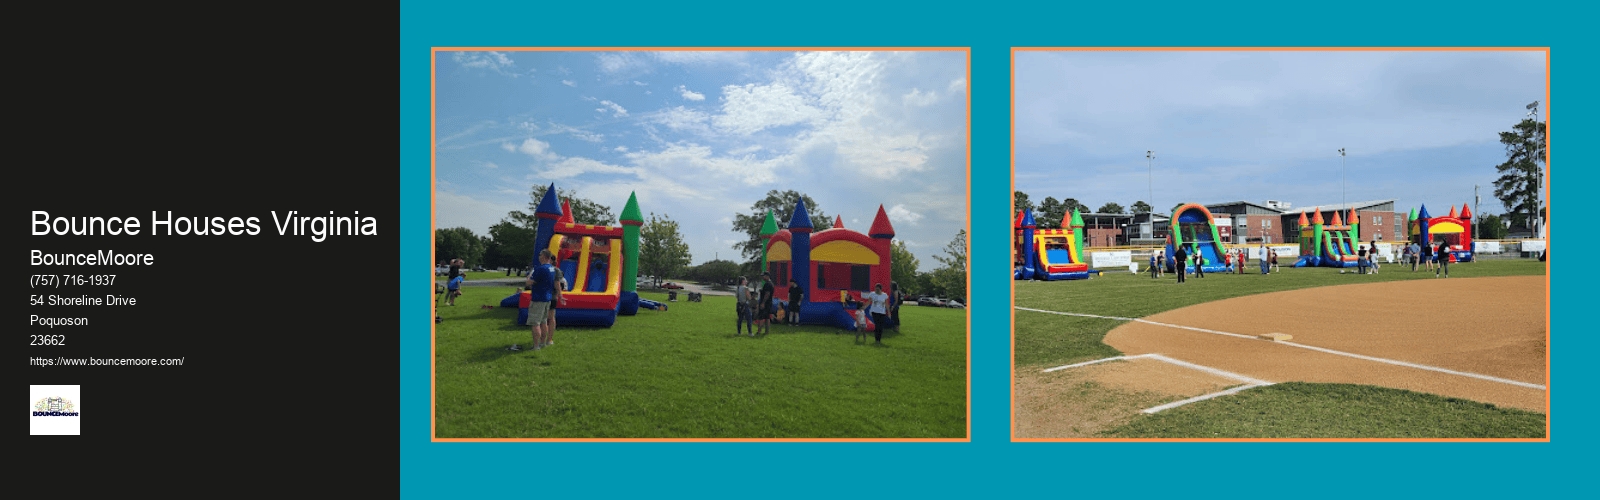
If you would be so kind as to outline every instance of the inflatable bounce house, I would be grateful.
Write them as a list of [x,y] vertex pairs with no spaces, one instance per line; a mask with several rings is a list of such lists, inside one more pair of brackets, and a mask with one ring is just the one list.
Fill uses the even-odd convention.
[[1202,268],[1205,272],[1227,272],[1228,269],[1221,256],[1228,252],[1221,239],[1213,216],[1205,206],[1193,203],[1188,203],[1175,208],[1171,219],[1172,229],[1168,237],[1165,251],[1167,272],[1176,272],[1176,266],[1182,264],[1188,273],[1193,273],[1195,266],[1191,263],[1177,263],[1175,257],[1175,249],[1180,246],[1184,247],[1186,255],[1192,256],[1197,253],[1203,257],[1204,261]]
[[1017,280],[1063,280],[1086,279],[1092,271],[1082,257],[1084,222],[1075,208],[1070,215],[1063,217],[1061,229],[1038,229],[1030,210],[1020,211],[1014,225],[1013,255],[1015,260],[1013,278]]
[[[563,292],[566,302],[555,309],[558,325],[612,327],[618,315],[634,315],[640,307],[664,310],[665,306],[657,302],[639,298],[636,292],[640,230],[643,220],[635,197],[632,193],[620,217],[621,226],[600,226],[575,223],[569,203],[557,201],[556,187],[552,184],[546,191],[534,214],[538,218],[535,249],[550,249],[556,256],[556,263],[568,283]],[[501,307],[520,307],[517,324],[526,326],[530,293],[522,290],[502,300]],[[536,251],[529,268],[538,265],[538,256]]]
[[1472,216],[1468,206],[1464,204],[1459,214],[1452,205],[1449,215],[1438,217],[1430,217],[1424,204],[1419,210],[1412,210],[1408,217],[1408,239],[1419,244],[1436,247],[1442,239],[1448,246],[1448,257],[1454,262],[1469,262],[1473,260],[1473,246],[1470,229]]
[[[762,256],[762,268],[772,275],[776,290],[774,302],[786,297],[790,283],[800,283],[802,291],[799,321],[803,324],[832,326],[855,331],[855,321],[843,306],[846,296],[864,304],[863,296],[873,291],[874,285],[883,284],[884,294],[891,291],[891,261],[890,244],[895,233],[881,204],[874,221],[866,234],[844,228],[841,217],[829,228],[813,233],[813,227],[803,200],[797,201],[787,229],[779,230],[772,212],[767,214],[759,234],[766,238]],[[866,329],[875,329],[869,314]]]
[[1309,224],[1304,213],[1299,216],[1300,234],[1299,240],[1301,257],[1293,267],[1334,267],[1339,268],[1358,267],[1359,263],[1358,253],[1362,244],[1360,239],[1359,220],[1352,209],[1346,218],[1350,223],[1346,225],[1339,212],[1334,212],[1332,223],[1327,225],[1321,214],[1319,206]]

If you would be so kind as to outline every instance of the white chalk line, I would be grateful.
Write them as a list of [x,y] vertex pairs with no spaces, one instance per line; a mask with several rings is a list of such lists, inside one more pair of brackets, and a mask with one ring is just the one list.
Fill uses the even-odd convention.
[[[1276,344],[1306,349],[1331,354],[1387,364],[1472,378],[1539,390],[1548,390],[1545,385],[1536,384],[1475,373],[1459,371],[1450,369],[1352,353],[1297,343],[1290,341],[1272,341]],[[1020,307],[1016,309],[1034,312],[1070,316],[1140,322],[1153,325],[1194,331],[1249,340],[1264,340],[1252,336],[1188,326],[1165,323],[1136,318],[1128,318],[1044,310]]]
[[1195,397],[1142,410],[1143,413],[1152,414],[1169,409],[1222,396],[1234,394],[1248,389],[1265,386],[1270,384],[1249,384],[1218,392]]
[[1045,373],[1061,370],[1091,365],[1109,361],[1143,359],[1152,359],[1246,383],[1244,385],[1217,392],[1194,397],[1142,410],[1143,413],[1150,414],[1196,402],[1237,393],[1248,389],[1273,385],[1273,383],[1260,380],[1219,369],[1183,361],[1154,353],[1130,356],[1120,356],[1095,360],[1045,369]]

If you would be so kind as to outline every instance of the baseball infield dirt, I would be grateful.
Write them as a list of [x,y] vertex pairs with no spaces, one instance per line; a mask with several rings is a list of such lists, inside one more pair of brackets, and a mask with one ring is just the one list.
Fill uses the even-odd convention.
[[1547,413],[1547,390],[1355,358],[1284,345],[1291,343],[1547,386],[1547,301],[1545,276],[1418,280],[1323,287],[1234,298],[1177,309],[1143,318],[1152,321],[1252,336],[1277,332],[1294,336],[1287,342],[1246,339],[1131,321],[1108,332],[1104,342],[1128,355],[1154,353],[1276,383],[1292,381],[1364,384],[1412,390]]
[[1144,409],[1241,385],[1239,381],[1152,359],[1133,359],[1107,362],[1048,373],[1032,370],[1019,371],[1015,383],[1016,411],[1015,438],[1056,438],[1089,436],[1124,424]]

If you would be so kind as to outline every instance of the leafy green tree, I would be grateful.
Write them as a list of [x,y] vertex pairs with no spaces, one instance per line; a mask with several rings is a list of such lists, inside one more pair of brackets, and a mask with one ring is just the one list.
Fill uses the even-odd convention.
[[1142,201],[1137,201],[1132,205],[1131,210],[1131,214],[1145,214],[1150,212],[1153,208],[1147,203],[1141,200]]
[[1507,236],[1506,220],[1497,214],[1479,215],[1477,223],[1477,234],[1474,238],[1482,240],[1503,239]]
[[916,256],[907,249],[904,241],[896,240],[890,245],[891,259],[891,279],[903,288],[911,286],[915,281],[920,263]]
[[739,264],[726,260],[719,259],[706,262],[696,266],[693,278],[705,282],[713,284],[721,284],[739,275],[740,268]]
[[1029,199],[1029,195],[1020,191],[1014,191],[1014,205],[1012,213],[1014,217],[1017,212],[1025,210],[1032,211],[1035,209],[1034,205]]
[[[1546,124],[1529,117],[1516,124],[1512,131],[1500,132],[1500,141],[1505,147],[1506,161],[1496,166],[1496,171],[1502,175],[1494,181],[1496,199],[1500,199],[1514,222],[1521,222],[1532,228],[1532,218],[1543,209],[1539,201],[1546,147]],[[1528,107],[1536,111],[1537,102]]]
[[735,215],[732,226],[732,232],[747,234],[747,239],[735,246],[745,258],[757,262],[753,267],[759,267],[761,250],[766,241],[760,237],[760,230],[769,210],[777,220],[779,229],[788,227],[789,219],[792,215],[797,200],[804,200],[812,225],[818,230],[831,227],[833,221],[828,215],[821,211],[814,199],[802,193],[791,190],[782,191],[770,190],[766,197],[752,205],[750,212]]
[[482,264],[484,249],[482,241],[470,229],[463,227],[435,230],[435,252],[438,259],[446,261],[457,258],[463,259],[469,266]]
[[1120,214],[1124,213],[1124,208],[1119,204],[1113,202],[1109,202],[1102,205],[1095,213],[1116,214]]
[[1083,205],[1077,200],[1074,198],[1067,198],[1062,201],[1063,209],[1063,214],[1069,214],[1074,210],[1087,211],[1087,206]]
[[501,265],[518,269],[530,267],[535,254],[534,248],[536,237],[536,228],[514,222],[509,217],[490,227],[489,236],[494,243],[495,251],[499,259],[494,265]]
[[658,277],[669,277],[679,275],[691,260],[689,249],[680,232],[679,224],[665,215],[659,216],[652,212],[647,219],[640,231],[639,267],[642,272]]
[[1038,207],[1040,213],[1036,220],[1036,227],[1043,229],[1060,229],[1062,220],[1069,212],[1064,204],[1052,197],[1047,197],[1042,201]]
[[932,272],[931,281],[949,298],[955,298],[965,302],[967,298],[967,233],[963,228],[952,241],[946,245],[941,255],[936,255],[935,259],[943,265]]

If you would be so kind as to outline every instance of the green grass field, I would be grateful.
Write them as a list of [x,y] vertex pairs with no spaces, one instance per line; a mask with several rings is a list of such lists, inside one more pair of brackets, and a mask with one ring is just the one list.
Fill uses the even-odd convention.
[[[1209,437],[1213,432],[1232,437],[1313,436],[1335,435],[1349,437],[1475,437],[1469,425],[1427,427],[1401,417],[1416,407],[1430,418],[1494,423],[1493,430],[1518,429],[1496,437],[1528,436],[1528,420],[1537,419],[1536,434],[1542,437],[1544,415],[1455,400],[1444,405],[1445,398],[1412,392],[1354,386],[1310,384],[1283,384],[1189,405],[1150,416],[1141,415],[1124,427],[1110,431],[1106,435],[1122,437]],[[1092,280],[1063,282],[1015,281],[1015,306],[1047,310],[1135,318],[1196,304],[1246,295],[1333,285],[1434,278],[1432,272],[1411,272],[1409,266],[1386,265],[1378,275],[1360,275],[1329,268],[1285,268],[1272,275],[1211,273],[1205,279],[1191,277],[1180,287],[1170,275],[1157,281],[1144,274],[1113,273]],[[1122,355],[1102,342],[1105,334],[1123,322],[1116,320],[1070,317],[1019,310],[1014,311],[1014,363],[1020,371]],[[1520,260],[1491,260],[1450,266],[1451,279],[1492,276],[1541,275],[1546,271],[1544,262]],[[1384,394],[1372,407],[1391,409],[1396,418],[1355,418],[1339,409],[1356,393],[1368,397],[1376,391]],[[1340,422],[1338,429],[1326,429],[1327,422]],[[1313,390],[1302,389],[1305,385],[1319,386]]]
[[[902,334],[886,333],[882,346],[853,340],[853,334],[828,327],[774,325],[770,334],[756,338],[735,336],[733,297],[706,296],[701,303],[673,302],[666,313],[641,309],[637,316],[621,316],[613,328],[557,327],[554,346],[540,351],[510,352],[504,347],[530,342],[530,328],[512,324],[518,311],[510,308],[482,309],[513,293],[512,287],[467,287],[455,307],[438,307],[443,322],[436,324],[436,437],[445,438],[962,438],[967,436],[967,347],[965,311],[904,306]],[[665,302],[665,293],[642,293],[642,297]]]
[[1122,427],[1103,433],[1105,437],[1130,438],[1533,438],[1545,437],[1545,415],[1465,400],[1396,389],[1350,384],[1319,384],[1292,382],[1247,390],[1231,396],[1203,401],[1137,419]]

